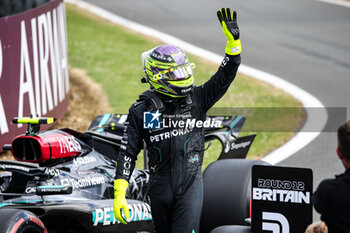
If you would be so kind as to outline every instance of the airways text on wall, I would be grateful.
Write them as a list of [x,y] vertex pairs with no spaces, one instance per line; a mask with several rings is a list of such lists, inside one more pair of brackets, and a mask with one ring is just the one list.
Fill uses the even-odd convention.
[[9,143],[12,137],[20,133],[25,129],[20,125],[14,125],[10,124],[13,117],[30,116],[40,116],[49,115],[60,119],[66,111],[67,107],[67,96],[69,89],[68,64],[67,51],[65,7],[63,0],[55,0],[36,8],[23,13],[0,19],[0,133],[0,146],[5,143]]

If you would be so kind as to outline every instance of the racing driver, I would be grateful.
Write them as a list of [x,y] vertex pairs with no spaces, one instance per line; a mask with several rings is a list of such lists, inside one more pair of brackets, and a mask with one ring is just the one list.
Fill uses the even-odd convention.
[[[188,233],[198,233],[203,201],[203,186],[201,169],[204,151],[204,128],[197,124],[190,126],[175,122],[190,120],[201,121],[206,121],[206,113],[225,93],[234,79],[240,62],[241,44],[239,38],[240,34],[236,19],[237,15],[235,11],[231,12],[229,8],[222,8],[217,14],[225,36],[228,40],[225,51],[225,56],[217,72],[206,82],[199,86],[193,86],[194,80],[193,70],[195,65],[189,61],[185,53],[181,48],[171,45],[161,45],[143,53],[141,57],[146,78],[142,79],[150,84],[150,89],[141,94],[137,102],[130,107],[119,154],[117,160],[116,179],[114,184],[115,196],[113,209],[115,218],[122,223],[126,224],[130,215],[125,196],[129,179],[135,166],[135,162],[145,140],[147,147],[151,177],[149,193],[151,201],[151,210],[156,232],[161,233],[171,232]],[[166,126],[164,122],[168,122]]]

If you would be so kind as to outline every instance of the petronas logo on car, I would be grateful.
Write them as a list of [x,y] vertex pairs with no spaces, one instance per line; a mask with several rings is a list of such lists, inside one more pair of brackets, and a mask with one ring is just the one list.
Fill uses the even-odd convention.
[[[94,210],[92,213],[92,218],[93,226],[102,225],[106,226],[108,225],[117,224],[121,223],[119,221],[115,219],[113,212],[113,207],[105,207],[107,208],[102,208]],[[127,221],[129,222],[144,221],[148,221],[152,220],[152,216],[150,207],[147,203],[144,203],[140,204],[133,204],[129,205],[130,217]]]

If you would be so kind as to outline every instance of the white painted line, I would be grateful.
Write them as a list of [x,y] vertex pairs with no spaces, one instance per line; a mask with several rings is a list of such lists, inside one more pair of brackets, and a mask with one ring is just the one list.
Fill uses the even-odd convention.
[[[242,64],[239,68],[239,72],[263,81],[283,90],[300,101],[305,108],[307,116],[306,122],[301,130],[290,140],[287,143],[273,151],[263,158],[263,160],[272,164],[276,164],[294,154],[303,148],[316,138],[319,135],[326,123],[328,116],[324,106],[318,99],[306,91],[283,79],[274,75],[265,72]],[[224,57],[204,49],[203,49],[181,40],[175,37],[161,32],[146,26],[136,23],[107,11],[103,9],[81,0],[65,0],[100,17],[109,21],[138,32],[144,35],[156,38],[165,43],[177,45],[192,54],[206,59],[219,65]],[[307,108],[319,108],[319,112],[311,111]],[[304,132],[306,129],[313,129],[314,132]]]
[[336,5],[348,7],[350,8],[350,3],[349,1],[341,0],[317,0],[315,1],[323,2]]
[[[268,162],[272,164],[276,164],[282,161],[295,153],[303,148],[315,139],[320,133],[324,127],[327,121],[328,116],[325,108],[323,104],[315,97],[309,93],[293,84],[281,78],[265,72],[243,65],[241,65],[239,71],[240,72],[253,77],[260,80],[268,83],[276,87],[281,89],[297,99],[301,102],[306,111],[307,117],[306,121],[302,129],[290,140],[287,143],[268,154],[261,160]],[[305,132],[310,129],[314,132]]]

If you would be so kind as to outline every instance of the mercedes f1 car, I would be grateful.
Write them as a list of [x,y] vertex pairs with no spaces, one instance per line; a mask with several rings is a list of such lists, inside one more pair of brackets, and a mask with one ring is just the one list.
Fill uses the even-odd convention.
[[[148,169],[135,169],[132,175],[127,193],[127,200],[130,210],[130,217],[127,225],[120,224],[113,216],[113,185],[115,173],[115,162],[119,149],[125,122],[127,115],[106,114],[95,117],[87,132],[79,132],[67,128],[40,132],[40,125],[52,123],[54,118],[14,118],[13,123],[28,124],[28,129],[24,135],[19,135],[13,140],[11,145],[4,145],[4,149],[11,150],[16,161],[0,161],[0,233],[13,233],[106,232],[153,232],[152,214],[149,203],[148,192],[149,173]],[[211,118],[221,122],[221,129],[206,127],[205,132],[205,138],[207,142],[217,139],[222,143],[222,150],[217,164],[210,164],[204,173],[204,206],[203,210],[201,232],[209,232],[217,226],[227,224],[234,224],[245,225],[244,219],[249,217],[249,168],[254,164],[263,162],[244,159],[255,136],[238,137],[245,120],[242,116],[231,117],[216,116]],[[211,209],[219,204],[211,198],[210,184],[219,181],[212,180],[219,173],[227,178],[221,182],[222,191],[231,196],[226,200],[218,200],[225,203],[227,211],[218,219]],[[229,162],[221,163],[227,158],[242,158]]]

